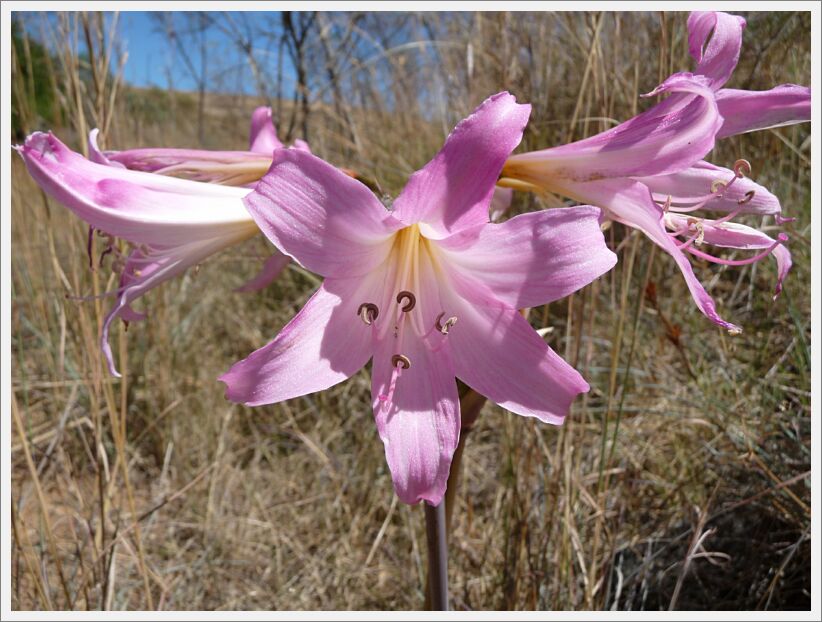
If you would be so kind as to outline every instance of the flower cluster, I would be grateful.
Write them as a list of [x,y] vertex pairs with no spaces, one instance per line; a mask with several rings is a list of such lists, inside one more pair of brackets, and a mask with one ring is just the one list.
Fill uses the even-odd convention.
[[[326,389],[348,378],[371,361],[373,411],[398,496],[404,503],[441,502],[461,428],[457,378],[510,411],[560,425],[575,397],[589,389],[584,379],[548,346],[518,311],[564,298],[613,268],[617,257],[607,248],[600,226],[604,218],[638,228],[675,259],[700,310],[715,323],[735,333],[740,328],[722,318],[693,271],[687,255],[727,264],[752,263],[772,253],[778,264],[777,294],[791,264],[784,233],[773,239],[762,231],[731,221],[740,214],[772,215],[783,222],[777,198],[750,178],[751,165],[741,158],[730,170],[703,161],[719,138],[810,119],[810,91],[804,87],[786,84],[762,93],[725,89],[739,57],[745,20],[728,14],[695,12],[688,19],[690,51],[697,65],[693,73],[675,73],[648,95],[668,98],[613,129],[575,143],[512,156],[529,119],[530,108],[505,92],[492,96],[453,129],[439,153],[410,179],[389,208],[351,174],[316,157],[302,140],[287,149],[278,139],[268,108],[253,113],[249,151],[217,152],[181,149],[100,150],[92,131],[89,160],[74,153],[51,134],[33,133],[18,150],[38,184],[90,225],[89,255],[95,234],[108,240],[102,255],[120,275],[114,306],[105,319],[101,340],[111,373],[116,374],[107,336],[114,318],[133,321],[144,317],[130,305],[145,292],[224,248],[262,232],[278,250],[245,290],[264,288],[291,259],[324,279],[316,293],[271,342],[237,363],[221,377],[229,400],[253,406],[273,403]],[[501,223],[493,222],[511,203],[512,189],[554,192],[583,205],[526,213]],[[730,261],[705,252],[703,245],[757,251],[750,259]],[[722,214],[714,219],[695,214],[705,211]],[[126,253],[116,237],[131,245]]]
[[[705,162],[702,158],[713,149],[716,139],[766,128],[810,120],[810,88],[787,84],[765,91],[748,91],[723,88],[738,63],[746,20],[740,17],[717,12],[694,12],[688,17],[689,50],[697,65],[694,73],[675,73],[647,96],[672,93],[668,98],[628,121],[598,135],[566,145],[513,156],[506,162],[501,183],[533,190],[548,191],[603,208],[604,217],[638,229],[672,256],[681,269],[696,305],[710,320],[734,333],[742,329],[720,317],[712,299],[696,277],[685,253],[718,263],[737,265],[757,261],[773,252],[778,264],[777,295],[791,265],[790,254],[784,245],[788,237],[781,233],[775,241],[762,231],[730,221],[739,214],[775,215],[778,223],[783,222],[779,201],[768,190],[746,177],[752,172],[749,162],[739,159],[731,170]],[[704,243],[720,247],[761,251],[749,259],[732,261],[718,258],[698,248]],[[717,220],[693,215],[698,209],[726,214]]]

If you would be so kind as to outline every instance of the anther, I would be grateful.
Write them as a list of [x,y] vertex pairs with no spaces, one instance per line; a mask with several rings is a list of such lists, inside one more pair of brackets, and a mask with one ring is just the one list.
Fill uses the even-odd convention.
[[725,181],[716,179],[711,184],[711,194],[717,194],[720,190],[724,191],[728,184]]
[[738,159],[734,164],[733,169],[737,178],[749,177],[751,173],[752,168],[750,162],[744,159]]
[[745,193],[745,194],[743,198],[738,200],[738,204],[741,205],[745,204],[749,202],[754,198],[755,194],[755,190],[750,190]]
[[371,325],[377,318],[379,314],[379,308],[373,303],[366,303],[361,304],[358,309],[357,314],[366,325]]
[[392,364],[392,367],[402,366],[403,369],[409,369],[411,365],[410,359],[407,356],[400,354],[393,355],[391,360]]
[[446,312],[441,312],[436,319],[436,327],[438,331],[444,335],[447,335],[452,327],[456,324],[458,318],[456,316],[452,316],[447,319],[443,325],[441,321]]
[[[403,305],[400,310],[404,312],[409,312],[415,307],[416,301],[414,294],[408,291],[404,290],[399,292],[396,298],[397,303]],[[403,304],[404,300],[408,301]]]
[[686,231],[689,232],[694,231],[693,235],[686,241],[678,245],[679,249],[686,250],[693,244],[698,246],[702,244],[704,240],[704,226],[701,219],[692,218],[688,218],[686,228],[672,235],[683,235]]

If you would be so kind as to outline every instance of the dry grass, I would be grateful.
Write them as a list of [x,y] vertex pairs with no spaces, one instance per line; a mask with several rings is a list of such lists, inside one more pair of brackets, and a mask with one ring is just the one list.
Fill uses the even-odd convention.
[[[258,296],[230,291],[253,274],[268,244],[259,237],[146,296],[149,321],[113,333],[124,380],[108,378],[96,343],[107,301],[80,302],[72,298],[110,290],[114,283],[107,270],[88,271],[85,227],[72,214],[40,193],[17,160],[12,171],[13,605],[14,609],[417,609],[422,605],[425,558],[422,508],[397,504],[371,413],[369,370],[325,392],[254,410],[229,404],[216,377],[249,351],[264,344],[294,315],[318,284],[316,277],[294,266]],[[770,261],[740,268],[698,266],[723,315],[745,326],[745,333],[731,339],[698,313],[675,266],[645,239],[616,225],[607,234],[621,261],[613,271],[572,298],[530,312],[534,327],[551,326],[550,344],[578,367],[593,386],[562,428],[541,425],[487,404],[467,442],[450,549],[453,604],[457,609],[804,609],[810,607],[810,201],[808,124],[724,140],[710,159],[726,166],[743,155],[796,221],[788,226],[795,266],[780,300],[770,301],[776,270]],[[506,88],[535,105],[524,148],[542,147],[591,134],[637,110],[636,92],[647,92],[672,69],[687,69],[685,15],[540,15],[484,14],[464,23],[421,15],[407,29],[449,44],[397,53],[348,74],[345,133],[335,106],[315,104],[311,110],[312,149],[323,157],[379,180],[385,192],[397,193],[406,175],[431,157],[451,125],[489,94]],[[749,21],[742,61],[730,87],[765,88],[784,82],[809,83],[809,17],[760,14]],[[195,145],[197,129],[185,96],[125,90],[118,99],[106,146]],[[206,103],[211,147],[242,148],[252,100],[212,96]],[[436,83],[446,120],[420,107],[421,85]],[[388,34],[368,15],[358,26],[377,38]],[[533,197],[521,196],[516,210],[541,207]],[[78,144],[75,124],[58,131]],[[146,113],[159,96],[161,115]]]

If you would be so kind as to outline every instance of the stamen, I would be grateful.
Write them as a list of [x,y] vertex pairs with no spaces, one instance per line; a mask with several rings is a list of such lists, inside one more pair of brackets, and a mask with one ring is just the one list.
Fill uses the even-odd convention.
[[738,159],[734,164],[733,169],[737,178],[749,177],[751,173],[752,169],[750,162],[745,159]]
[[446,312],[442,312],[437,316],[435,325],[438,331],[444,335],[447,335],[452,327],[455,325],[458,319],[455,315],[448,318],[444,324],[440,323]]
[[[396,299],[397,303],[402,305],[400,310],[403,312],[409,312],[415,307],[416,301],[414,294],[406,290],[402,290],[397,296]],[[403,300],[407,300],[407,302],[403,305]]]
[[741,206],[721,218],[714,220],[711,224],[715,226],[722,224],[731,220],[741,213],[743,209]]
[[691,253],[700,258],[719,264],[733,266],[741,266],[755,263],[767,256],[778,246],[785,243],[789,238],[785,233],[780,233],[777,240],[770,246],[757,255],[743,260],[728,260],[719,258],[690,247],[685,249]]
[[[692,226],[696,231],[690,238],[683,243],[677,245],[681,249],[686,249],[694,244],[698,246],[702,244],[704,240],[704,226],[702,221],[692,218],[688,218],[688,231]],[[681,235],[681,233],[677,233],[677,235]]]
[[[673,211],[680,213],[692,212],[704,208],[709,201],[723,197],[728,190],[737,180],[750,175],[752,169],[750,163],[744,159],[740,159],[735,162],[733,167],[734,175],[729,181],[719,179],[715,179],[710,186],[710,194],[699,197],[694,197],[692,200],[696,202],[689,205],[677,203],[673,206]],[[746,192],[743,199],[738,200],[739,205],[749,202],[754,197],[755,192],[752,190]],[[660,203],[659,198],[655,202]],[[667,208],[671,208],[670,203]]]
[[392,364],[392,367],[396,367],[400,366],[404,369],[409,369],[411,365],[411,361],[407,356],[400,354],[393,355],[391,360]]
[[721,188],[723,191],[728,187],[728,183],[722,180],[717,179],[712,182],[710,187],[712,194],[717,195],[717,198],[722,196],[722,193],[718,193]]
[[370,326],[377,318],[379,315],[379,308],[373,303],[362,303],[358,309],[357,314],[365,324]]
[[[410,361],[405,357],[401,355],[395,355],[392,359],[392,374],[389,383],[388,394],[380,394],[378,397],[379,400],[390,405],[396,388],[397,382],[401,375],[403,369],[410,367]],[[407,362],[406,366],[403,361],[397,359],[401,357]]]
[[743,205],[749,202],[754,198],[755,194],[755,190],[751,190],[747,192],[746,192],[745,196],[741,199],[737,200],[739,205]]
[[780,225],[796,221],[796,217],[784,217],[780,215],[782,214],[776,214],[775,217],[776,223]]

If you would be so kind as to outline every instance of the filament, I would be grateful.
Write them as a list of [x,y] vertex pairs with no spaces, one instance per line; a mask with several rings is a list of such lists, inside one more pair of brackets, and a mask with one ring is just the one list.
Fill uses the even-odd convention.
[[[392,360],[393,368],[391,378],[389,382],[388,394],[380,394],[378,397],[379,400],[385,403],[391,404],[396,388],[397,383],[402,373],[402,369],[410,367],[410,360],[402,355],[393,355]],[[394,364],[394,360],[398,357],[401,357],[409,364],[403,368],[403,363],[401,360]]]
[[686,247],[685,250],[700,258],[722,265],[735,266],[743,266],[755,263],[772,253],[775,248],[787,241],[788,236],[783,233],[780,233],[777,240],[767,248],[753,257],[741,260],[732,260],[722,259],[691,247]]

